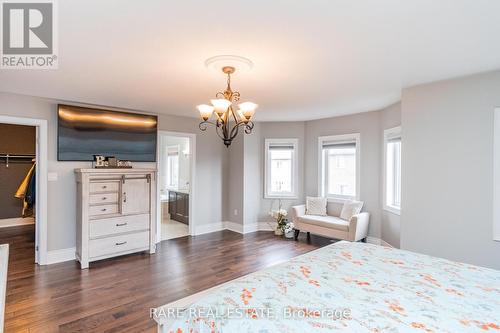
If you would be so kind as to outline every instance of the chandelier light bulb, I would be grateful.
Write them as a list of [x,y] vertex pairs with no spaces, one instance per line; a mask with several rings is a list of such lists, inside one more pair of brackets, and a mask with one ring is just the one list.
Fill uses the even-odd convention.
[[197,108],[200,113],[200,115],[204,121],[207,121],[211,116],[214,110],[214,107],[209,105],[203,104],[202,105],[198,105]]
[[216,113],[220,116],[222,116],[228,109],[231,106],[232,102],[226,99],[212,99],[211,102],[214,108]]
[[258,106],[257,104],[250,102],[245,102],[238,105],[241,113],[247,120],[250,120],[253,115],[254,115],[256,110]]

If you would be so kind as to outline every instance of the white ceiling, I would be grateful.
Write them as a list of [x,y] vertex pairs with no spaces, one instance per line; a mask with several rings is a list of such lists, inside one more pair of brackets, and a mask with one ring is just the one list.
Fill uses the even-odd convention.
[[218,54],[235,54],[250,58],[255,63],[252,72],[234,75],[232,87],[241,92],[243,101],[250,100],[259,104],[256,120],[306,120],[379,109],[399,100],[402,87],[500,68],[500,0],[335,0],[201,1],[73,0],[59,2],[59,69],[50,71],[0,70],[0,91],[12,92],[71,101],[177,115],[197,117],[196,105],[207,102],[215,92],[224,88],[226,78],[203,67],[205,59]]

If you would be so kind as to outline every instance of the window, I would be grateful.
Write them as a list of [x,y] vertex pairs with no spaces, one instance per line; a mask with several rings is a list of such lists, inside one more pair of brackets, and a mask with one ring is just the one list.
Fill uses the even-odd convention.
[[402,146],[401,139],[401,127],[398,127],[390,129],[384,131],[385,179],[384,185],[385,193],[384,197],[385,202],[384,206],[385,209],[394,213],[399,214],[401,206],[401,150]]
[[167,172],[166,183],[167,181],[166,188],[172,188],[176,189],[179,185],[179,146],[167,146]]
[[297,196],[298,170],[298,160],[297,155],[298,143],[298,139],[265,139],[265,198],[292,198]]
[[319,149],[318,153],[320,158],[319,165],[319,195],[336,200],[355,199],[359,197],[359,134],[319,137]]

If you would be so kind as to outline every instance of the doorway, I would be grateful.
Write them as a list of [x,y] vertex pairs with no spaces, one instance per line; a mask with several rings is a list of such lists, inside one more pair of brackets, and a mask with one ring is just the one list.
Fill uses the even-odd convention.
[[[4,230],[1,242],[24,242],[24,246],[20,245],[25,250],[27,259],[42,265],[47,264],[47,166],[48,157],[47,155],[48,143],[47,120],[20,117],[0,116],[0,138],[0,144],[4,143],[0,148],[0,166],[2,170],[0,191],[6,191],[5,195],[9,198],[9,203],[1,201],[5,206],[9,205],[9,215],[3,215],[0,231]],[[13,136],[26,135],[22,138],[18,137],[15,144],[9,143]],[[21,212],[16,216],[10,217],[10,215],[17,211]],[[14,258],[14,254],[11,250],[11,258]],[[15,243],[10,249],[15,249]],[[15,193],[11,193],[16,186]],[[22,134],[17,130],[23,130]]]
[[195,144],[195,134],[159,131],[159,146],[158,151],[159,187],[159,205],[157,233],[157,241],[160,241],[182,237],[193,234],[193,202],[194,170],[195,160],[194,156]]
[[31,126],[0,123],[0,243],[9,243],[11,256],[15,259],[24,260],[35,262],[35,255],[36,195],[36,126]]

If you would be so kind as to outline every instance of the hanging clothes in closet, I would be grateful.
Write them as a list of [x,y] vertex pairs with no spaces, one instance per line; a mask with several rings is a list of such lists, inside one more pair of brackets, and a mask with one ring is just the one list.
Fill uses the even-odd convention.
[[35,203],[36,193],[36,161],[28,172],[25,178],[24,178],[15,195],[15,197],[23,200],[22,216],[23,218],[29,216],[33,215],[34,211],[33,208]]

